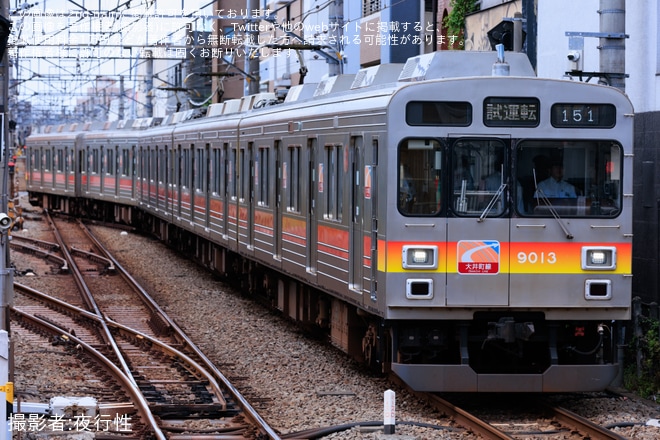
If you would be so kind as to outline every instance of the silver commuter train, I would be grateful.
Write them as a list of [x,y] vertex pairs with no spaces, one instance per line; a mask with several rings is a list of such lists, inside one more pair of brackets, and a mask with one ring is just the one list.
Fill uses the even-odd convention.
[[577,82],[536,78],[524,54],[508,54],[510,76],[492,76],[502,68],[494,53],[440,52],[413,57],[403,65],[382,65],[314,84],[293,87],[281,104],[269,93],[212,105],[203,116],[190,111],[165,118],[55,127],[31,135],[27,142],[27,184],[31,200],[49,209],[136,225],[189,254],[249,292],[266,296],[286,317],[326,331],[335,345],[379,371],[393,371],[416,390],[487,392],[567,392],[605,389],[619,373],[616,347],[620,325],[630,318],[632,239],[632,170],[633,108],[626,96],[614,88]]

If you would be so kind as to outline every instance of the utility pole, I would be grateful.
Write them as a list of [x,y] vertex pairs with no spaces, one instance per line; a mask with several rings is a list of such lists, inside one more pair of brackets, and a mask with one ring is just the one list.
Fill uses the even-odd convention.
[[341,54],[341,40],[343,27],[344,23],[343,18],[343,0],[334,0],[329,7],[329,24],[331,36],[336,41],[334,51],[335,49],[335,54],[336,62],[331,62],[329,68],[329,76],[335,76],[343,73],[343,62]]
[[2,101],[0,133],[1,164],[2,182],[0,205],[0,398],[4,394],[5,406],[0,400],[0,440],[11,439],[11,434],[7,420],[13,404],[13,384],[10,380],[13,366],[11,344],[9,337],[9,309],[13,302],[13,273],[9,263],[9,229],[12,224],[12,219],[7,215],[9,187],[9,163],[11,159],[8,131],[8,115],[9,66],[6,48],[11,29],[11,23],[9,19],[9,0],[0,0],[0,54],[2,78]]
[[600,32],[602,36],[600,38],[600,71],[612,74],[608,84],[623,91],[625,90],[625,13],[626,9],[625,4],[625,0],[601,0],[599,12],[600,16]]
[[[625,32],[625,0],[600,0],[598,12],[600,16],[599,32],[566,32],[565,35],[569,37],[569,49],[568,58],[571,70],[565,73],[571,76],[575,76],[580,78],[587,77],[587,81],[594,77],[599,78],[599,83],[618,88],[625,92],[625,78],[629,75],[625,74],[625,39],[629,37]],[[584,42],[585,37],[599,38],[599,72],[583,72]]]
[[[260,88],[260,71],[259,52],[257,51],[246,56],[245,69],[249,75],[246,79],[246,95],[253,95],[258,93]],[[257,48],[259,44],[259,18],[254,17],[259,14],[259,0],[247,0],[247,14],[248,16],[246,21],[248,26],[247,35],[247,39],[249,46]]]

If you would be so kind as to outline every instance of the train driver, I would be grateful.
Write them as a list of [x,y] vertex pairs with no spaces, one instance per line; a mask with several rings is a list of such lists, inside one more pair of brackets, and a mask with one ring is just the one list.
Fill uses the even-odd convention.
[[563,179],[564,174],[563,163],[558,160],[551,162],[551,163],[548,169],[549,174],[548,178],[538,183],[537,189],[535,197],[542,195],[548,198],[576,198],[577,194],[574,186]]

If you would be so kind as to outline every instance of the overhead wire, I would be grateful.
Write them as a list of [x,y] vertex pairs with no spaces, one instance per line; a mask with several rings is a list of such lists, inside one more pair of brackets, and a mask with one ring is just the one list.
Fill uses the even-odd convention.
[[[93,72],[101,72],[108,61],[117,63],[117,59],[111,60],[104,60],[100,57],[93,59],[85,59],[81,57],[70,60],[62,59],[56,64],[46,55],[35,60],[30,58],[29,61],[43,62],[55,66],[74,79],[67,81],[72,88],[84,88],[89,84],[93,82],[96,76]],[[45,45],[64,32],[76,32],[76,27],[88,27],[90,36],[95,34],[93,27],[98,17],[94,17],[94,12],[84,6],[72,0],[66,1],[76,6],[80,11],[65,14],[66,20],[63,27],[39,39],[37,44]],[[110,22],[110,28],[96,32],[99,36],[89,47],[103,47],[103,43],[111,42],[113,38],[122,36],[136,31],[136,26],[141,18],[137,17],[123,22],[117,27],[118,20],[116,19]],[[113,13],[125,13],[131,10],[137,10],[141,7],[146,7],[142,12],[143,17],[148,10],[153,8],[156,3],[154,0],[137,4],[126,1],[118,1],[113,9],[106,11],[97,11],[97,16],[106,15]],[[185,29],[187,25],[182,25],[164,35],[158,35],[157,41],[161,43],[170,38],[178,32]],[[48,89],[63,89],[54,85],[54,79],[42,76],[28,79],[46,83]],[[136,77],[136,64],[132,63],[124,70],[119,72],[119,76],[126,74],[132,78]],[[44,17],[51,8],[52,3],[47,0],[42,3],[42,13]],[[203,5],[198,11],[213,4],[212,1]],[[17,80],[22,83],[26,78],[18,75]],[[132,55],[124,59],[130,60],[135,59]],[[193,17],[193,13],[188,13],[185,17]],[[47,89],[40,89],[42,96]],[[147,41],[144,46],[150,46]],[[77,15],[78,19],[71,19]],[[77,66],[71,66],[74,62]],[[22,90],[26,87],[22,84]],[[41,69],[37,66],[35,70]],[[25,14],[22,18],[28,17]]]

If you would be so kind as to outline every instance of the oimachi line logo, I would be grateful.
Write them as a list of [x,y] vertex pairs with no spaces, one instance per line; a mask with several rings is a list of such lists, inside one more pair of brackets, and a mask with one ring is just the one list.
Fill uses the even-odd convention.
[[464,241],[459,241],[457,245],[457,255],[458,267],[457,269],[459,274],[496,274],[499,272],[500,256],[500,242],[492,240],[468,240]]

